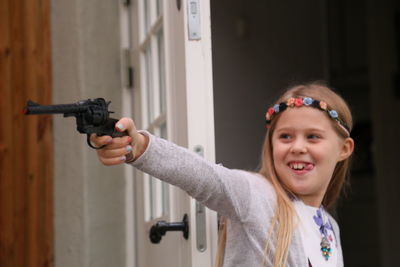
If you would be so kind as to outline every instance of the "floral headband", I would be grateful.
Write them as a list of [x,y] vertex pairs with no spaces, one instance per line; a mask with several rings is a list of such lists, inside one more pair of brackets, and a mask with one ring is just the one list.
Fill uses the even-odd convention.
[[294,107],[298,107],[307,106],[316,108],[326,112],[329,116],[331,118],[338,122],[339,126],[350,136],[350,132],[349,128],[345,122],[340,119],[338,114],[336,110],[331,110],[327,108],[327,103],[323,101],[315,100],[309,97],[299,98],[295,98],[291,97],[286,102],[282,102],[271,107],[267,110],[266,115],[266,124],[268,129],[274,116],[274,115],[285,110],[289,107],[293,108]]

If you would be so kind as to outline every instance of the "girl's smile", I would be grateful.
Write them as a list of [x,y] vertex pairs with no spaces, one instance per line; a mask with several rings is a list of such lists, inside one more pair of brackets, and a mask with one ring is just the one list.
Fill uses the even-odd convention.
[[275,169],[279,178],[290,191],[294,193],[308,205],[319,207],[326,191],[337,163],[345,158],[348,153],[352,151],[352,142],[351,138],[342,139],[337,133],[332,124],[332,119],[319,110],[307,107],[302,107],[298,108],[289,108],[283,112],[277,122],[275,130],[272,137],[273,157]]
[[310,162],[298,161],[290,161],[288,165],[293,171],[295,174],[300,175],[307,173],[313,170],[314,168],[314,164]]

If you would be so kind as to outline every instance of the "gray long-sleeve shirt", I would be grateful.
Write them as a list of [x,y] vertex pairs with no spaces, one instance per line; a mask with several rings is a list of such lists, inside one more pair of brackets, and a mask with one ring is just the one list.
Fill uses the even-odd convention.
[[[194,198],[211,209],[216,211],[229,219],[224,261],[224,267],[242,266],[251,267],[261,266],[265,257],[266,266],[272,266],[274,248],[271,255],[266,256],[264,252],[271,220],[273,216],[276,203],[276,194],[270,182],[263,176],[259,174],[240,170],[234,170],[209,162],[187,149],[178,146],[172,143],[143,131],[149,138],[149,143],[146,150],[132,165],[140,170],[171,184],[178,186]],[[288,257],[288,267],[308,266],[307,259],[302,245],[301,236],[298,229],[295,229]],[[338,267],[343,266],[343,261],[338,226],[334,219],[329,217],[337,237],[338,249]]]

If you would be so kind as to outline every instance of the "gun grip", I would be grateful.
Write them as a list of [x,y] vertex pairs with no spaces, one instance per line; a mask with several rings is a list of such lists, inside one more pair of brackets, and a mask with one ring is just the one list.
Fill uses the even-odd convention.
[[111,133],[111,137],[120,137],[127,136],[130,134],[126,131],[122,132],[120,132],[114,129],[112,135]]
[[[97,136],[101,136],[108,135],[114,138],[115,137],[120,137],[127,136],[130,134],[126,131],[122,132],[118,131],[115,129],[115,125],[118,121],[118,120],[113,118],[109,118],[105,124],[100,127],[97,128],[98,131],[96,131]],[[90,141],[90,135],[88,132],[87,137],[87,142],[90,147],[94,149],[100,149],[105,147],[107,145],[105,145],[98,147],[93,146]]]

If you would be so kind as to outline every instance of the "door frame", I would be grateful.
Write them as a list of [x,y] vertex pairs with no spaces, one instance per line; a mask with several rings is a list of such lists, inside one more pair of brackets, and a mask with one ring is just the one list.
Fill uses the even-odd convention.
[[[203,154],[206,159],[215,162],[215,157],[212,77],[210,6],[209,1],[201,2],[201,24],[202,40],[188,40],[187,17],[187,11],[186,6],[189,1],[183,1],[179,11],[176,2],[163,0],[163,7],[166,11],[163,18],[163,28],[165,40],[166,83],[167,87],[166,97],[168,102],[166,115],[168,124],[168,139],[173,142],[190,150],[194,151],[200,146],[204,148]],[[214,259],[217,247],[217,216],[215,212],[206,209],[206,224],[207,248],[205,252],[199,251],[196,245],[196,219],[194,215],[198,204],[184,192],[176,187],[170,186],[170,192],[169,196],[171,205],[170,214],[166,219],[170,221],[181,221],[183,214],[188,213],[191,229],[189,240],[190,247],[181,246],[180,266],[214,266]],[[134,73],[135,86],[133,92],[133,116],[138,128],[142,128],[144,120],[141,111],[143,103],[143,92],[140,88],[144,78],[140,65],[141,61],[138,49],[138,41],[140,37],[137,31],[132,28]],[[136,234],[135,251],[136,262],[140,266],[141,261],[139,257],[142,253],[138,245],[142,242]],[[134,188],[143,188],[143,184],[137,171],[135,171]],[[139,191],[135,198],[136,211],[138,211],[144,197]],[[142,14],[132,17],[132,24],[139,25]],[[132,9],[141,10],[140,1],[133,3]],[[135,232],[139,231],[137,216],[135,214]],[[182,245],[185,241],[181,240],[177,242]],[[151,227],[151,223],[146,226]]]

